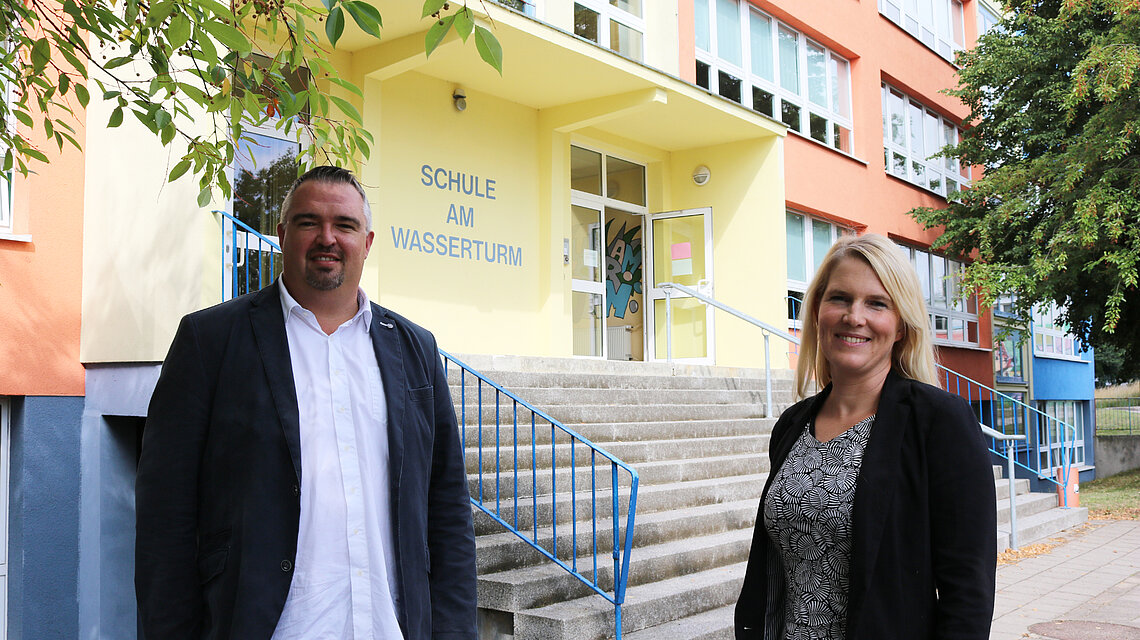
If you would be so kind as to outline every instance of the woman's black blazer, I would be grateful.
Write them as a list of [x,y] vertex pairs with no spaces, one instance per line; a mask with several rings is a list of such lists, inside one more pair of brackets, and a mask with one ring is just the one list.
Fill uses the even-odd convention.
[[[995,595],[996,538],[996,499],[992,463],[975,414],[965,400],[932,386],[902,377],[892,370],[885,382],[858,479],[853,510],[853,542],[846,633],[847,640],[922,639],[988,640]],[[763,504],[772,480],[807,421],[815,414],[830,391],[830,386],[817,395],[796,404],[782,414],[773,431],[770,446],[771,469],[761,499],[744,583],[735,613],[736,639],[780,640],[764,633],[768,603],[781,601],[782,576],[769,576],[769,555],[775,553],[763,524]],[[782,628],[782,620],[769,615],[769,627]]]

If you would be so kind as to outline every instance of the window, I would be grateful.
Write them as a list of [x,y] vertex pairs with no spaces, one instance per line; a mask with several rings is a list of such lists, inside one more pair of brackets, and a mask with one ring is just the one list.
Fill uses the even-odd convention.
[[1058,356],[1076,358],[1080,355],[1074,338],[1061,318],[1061,310],[1054,304],[1035,308],[1033,316],[1034,350],[1035,355],[1044,356]]
[[496,3],[515,10],[529,16],[535,16],[536,4],[537,0],[492,0]]
[[574,6],[574,30],[575,34],[637,61],[643,60],[643,35],[645,31],[642,0],[578,0]]
[[884,83],[882,87],[884,158],[886,172],[945,197],[969,186],[969,166],[959,162],[956,157],[935,157],[944,146],[958,144],[961,132],[956,125],[898,90]]
[[1001,21],[1001,16],[981,2],[978,2],[978,31],[979,35],[986,33],[998,27]]
[[787,298],[788,318],[795,327],[799,327],[799,313],[807,286],[833,243],[842,235],[852,234],[850,230],[823,220],[811,218],[797,213],[786,212],[786,234],[788,287]]
[[738,0],[695,0],[696,59],[697,85],[785,123],[792,130],[848,154],[852,149],[852,127],[849,64],[847,60],[786,25]]
[[879,0],[879,12],[919,40],[946,60],[953,62],[955,51],[965,48],[963,20],[963,4],[958,0]]
[[1084,413],[1085,401],[1058,400],[1038,401],[1038,408],[1054,420],[1042,419],[1038,429],[1038,449],[1041,470],[1056,469],[1064,464],[1062,453],[1068,441],[1073,445],[1072,458],[1068,464],[1081,466],[1085,464],[1084,445]]
[[[13,231],[12,203],[13,199],[13,184],[14,172],[10,171],[0,175],[0,233]],[[13,113],[13,91],[10,82],[0,81],[0,100],[3,100],[5,106],[3,113],[8,114]],[[10,50],[6,44],[0,46],[0,55],[6,56],[10,54]],[[4,146],[0,144],[0,157],[4,156],[7,150]],[[9,123],[0,120],[0,126],[8,127]]]
[[1020,343],[1020,332],[1010,330],[996,344],[993,352],[995,376],[996,382],[1008,384],[1026,384],[1023,349]]
[[977,294],[963,292],[961,284],[962,263],[921,250],[908,247],[900,247],[909,257],[916,270],[928,309],[935,344],[977,346],[979,342]]

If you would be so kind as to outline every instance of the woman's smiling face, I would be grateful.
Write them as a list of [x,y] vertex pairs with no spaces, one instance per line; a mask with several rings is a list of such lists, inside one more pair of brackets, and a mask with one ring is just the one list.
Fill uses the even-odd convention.
[[900,315],[878,277],[865,261],[852,257],[840,259],[832,272],[820,301],[817,314],[819,345],[822,354],[829,364],[831,379],[840,383],[876,375],[884,376],[891,368],[893,345],[903,337]]

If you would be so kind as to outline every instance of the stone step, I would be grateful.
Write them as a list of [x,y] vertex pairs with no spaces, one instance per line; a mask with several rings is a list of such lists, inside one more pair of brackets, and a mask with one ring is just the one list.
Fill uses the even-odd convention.
[[[535,496],[548,496],[556,486],[558,492],[568,492],[575,488],[589,488],[592,480],[607,487],[612,480],[612,472],[607,461],[601,459],[593,469],[579,461],[572,476],[569,467],[560,467],[552,474],[548,466],[540,471],[531,467],[520,471],[517,483],[513,473],[501,469],[497,483],[493,472],[484,473],[480,492],[479,474],[475,473],[468,476],[469,492],[474,497],[482,496],[482,500],[493,500],[497,494],[500,499],[512,499],[517,495],[528,500]],[[639,487],[644,488],[672,483],[766,472],[770,463],[765,453],[752,453],[657,461],[638,464]],[[629,477],[624,471],[619,471],[619,480]],[[531,451],[527,448],[523,453],[529,456]]]
[[[758,507],[758,498],[747,499],[675,509],[653,513],[637,513],[634,530],[634,558],[639,548],[687,538],[743,529],[752,530]],[[528,566],[548,560],[513,532],[477,534],[477,566],[481,575]],[[551,526],[539,527],[537,537],[530,528],[523,531],[527,538],[563,560],[572,556],[573,532],[571,527],[560,524],[557,530],[557,548],[554,544],[555,535]],[[609,553],[612,549],[612,531],[610,518],[599,518],[598,553]],[[579,544],[588,544],[592,532],[584,528],[579,533]],[[487,517],[477,510],[477,516]],[[624,533],[624,513],[622,523]]]
[[[998,477],[995,481],[995,485],[996,495],[998,500],[1007,500],[1009,496],[1009,483],[1006,479]],[[1014,483],[1014,491],[1016,495],[1021,495],[1029,492],[1030,487],[1028,479],[1017,479]]]
[[[1088,521],[1088,509],[1083,507],[1069,508],[1055,508],[1023,518],[1019,516],[1017,521],[1018,537],[1018,546],[1024,546],[1047,538],[1065,529]],[[1010,547],[1008,537],[1009,527],[1007,522],[1004,526],[998,525],[998,547],[999,551]]]
[[[578,404],[629,405],[662,404],[709,404],[760,403],[766,400],[765,389],[690,389],[632,388],[596,388],[506,387],[516,396],[527,403],[541,407],[553,407]],[[476,406],[480,405],[493,407],[496,401],[502,404],[511,404],[510,396],[485,386],[480,393],[469,385],[461,395],[458,385],[450,390],[453,401],[458,409],[461,401]],[[793,396],[791,389],[773,389],[773,401],[789,402]]]
[[734,640],[734,623],[735,603],[729,605],[709,610],[677,620],[672,621],[628,634],[623,634],[624,640]]
[[[1056,494],[1040,493],[1025,493],[1017,495],[1016,500],[1017,516],[1019,520],[1058,507]],[[997,521],[999,525],[1010,522],[1009,499],[999,499],[997,505]]]
[[[577,494],[561,493],[552,504],[550,495],[539,497],[535,500],[519,499],[516,519],[515,499],[503,499],[501,493],[497,503],[493,498],[484,501],[484,507],[506,522],[523,531],[533,533],[535,518],[540,524],[556,522],[564,526],[576,521],[579,529],[589,527],[595,508],[600,520],[604,517],[605,525],[599,524],[599,530],[610,531],[610,519],[613,509],[609,482],[591,493],[588,487],[580,488]],[[758,504],[766,474],[730,476],[685,482],[676,484],[639,487],[635,521],[640,522],[645,515],[698,506],[748,500]],[[485,535],[501,530],[501,525],[479,510],[475,520],[475,535]],[[623,518],[628,509],[628,487],[620,487],[619,492],[619,518]]]
[[[769,434],[728,436],[708,438],[690,438],[660,441],[622,442],[599,442],[595,445],[628,465],[664,460],[685,459],[736,454],[756,454],[766,452],[769,440]],[[573,455],[575,462],[586,464],[590,457],[590,447],[580,442],[571,447],[569,440],[556,444],[553,455],[548,447],[539,447],[532,458],[529,446],[517,448],[518,469],[530,469],[537,464],[538,469],[550,468],[553,457],[556,467],[569,466]],[[485,473],[495,471],[497,460],[499,469],[515,468],[516,451],[512,441],[504,442],[501,437],[497,453],[494,442],[489,443],[485,441],[482,450],[476,447],[469,436],[464,454],[466,468],[469,474],[477,473],[480,468]],[[602,464],[605,457],[597,453],[594,458]]]
[[[627,591],[622,620],[623,633],[631,633],[707,611],[728,606],[738,598],[745,567],[743,562],[648,584]],[[549,640],[553,638],[573,638],[577,640],[600,640],[614,636],[614,606],[596,595],[519,612],[515,617],[514,631],[516,640]]]
[[[635,367],[632,372],[623,373],[601,372],[575,372],[496,370],[480,370],[486,380],[481,383],[486,388],[490,387],[492,383],[507,389],[526,388],[612,389],[715,389],[738,390],[767,390],[763,369],[736,370],[745,375],[690,375],[683,373],[676,375],[667,374],[661,375],[646,372],[643,367]],[[461,384],[470,389],[480,386],[480,378],[470,373],[461,375],[458,368],[449,368],[447,376],[448,384],[456,388]],[[794,386],[793,372],[773,369],[772,389],[792,390]]]
[[[593,442],[620,442],[667,440],[687,438],[769,434],[776,421],[772,418],[743,418],[602,423],[575,423],[563,424],[566,428]],[[528,447],[532,441],[548,447],[552,436],[551,424],[543,419],[536,420],[533,439],[529,412],[520,412],[517,423],[512,413],[501,414],[498,426],[494,421],[495,416],[493,412],[484,415],[482,427],[475,418],[460,425],[461,438],[465,438],[465,446],[475,447],[481,433],[485,447],[494,443],[497,435],[501,442],[517,442]],[[556,427],[552,430],[555,437],[561,440],[566,439],[565,431]]]
[[[752,529],[741,529],[637,548],[631,555],[628,583],[630,588],[691,573],[746,561],[751,545]],[[588,596],[595,592],[563,567],[548,562],[537,565],[479,576],[479,607],[515,612]],[[601,555],[596,566],[592,555],[578,557],[577,570],[585,579],[598,585],[602,590],[612,592],[614,567],[609,555]]]

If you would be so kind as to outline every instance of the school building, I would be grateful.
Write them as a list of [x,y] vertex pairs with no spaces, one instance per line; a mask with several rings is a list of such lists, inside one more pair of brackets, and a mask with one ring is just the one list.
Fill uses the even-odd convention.
[[[372,204],[376,236],[361,283],[370,298],[434,330],[442,349],[458,354],[682,364],[741,369],[764,367],[761,331],[668,284],[681,285],[793,334],[800,299],[824,252],[840,234],[876,232],[894,239],[920,272],[943,365],[1078,426],[1083,437],[1081,469],[1092,470],[1091,354],[1079,352],[1062,326],[1032,323],[1041,344],[995,345],[994,315],[958,285],[961,263],[930,247],[938,233],[922,229],[906,212],[917,206],[939,206],[978,176],[977,170],[931,155],[959,137],[966,108],[940,91],[955,84],[954,55],[998,19],[983,0],[892,0],[804,3],[791,0],[507,0],[469,3],[506,52],[502,76],[453,36],[427,58],[419,2],[371,0],[384,17],[383,40],[375,44],[351,24],[330,60],[364,91],[341,95],[359,109],[376,145],[358,173]],[[147,403],[180,316],[223,301],[275,276],[281,265],[261,236],[272,242],[281,197],[294,175],[290,160],[308,140],[261,129],[234,166],[235,198],[198,207],[195,179],[164,180],[180,153],[159,147],[151,133],[130,119],[115,129],[104,127],[114,104],[94,98],[76,128],[83,152],[66,149],[0,195],[0,426],[0,591],[0,628],[11,638],[135,637],[133,574],[133,479]],[[774,368],[787,369],[796,349],[773,341]],[[1017,376],[998,350],[1019,352]]]

